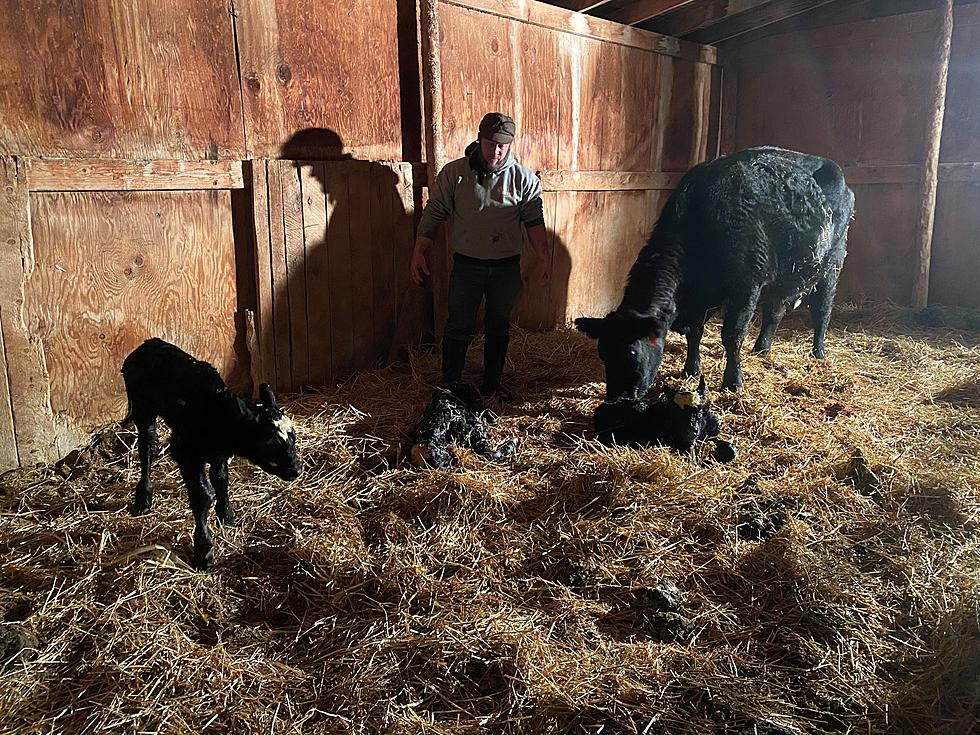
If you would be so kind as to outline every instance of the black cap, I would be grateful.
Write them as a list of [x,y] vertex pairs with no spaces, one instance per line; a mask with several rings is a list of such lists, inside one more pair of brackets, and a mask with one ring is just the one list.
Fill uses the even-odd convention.
[[514,121],[510,116],[497,112],[492,112],[486,114],[482,119],[479,126],[479,133],[480,137],[488,139],[498,143],[505,144],[510,143],[514,140],[516,129]]

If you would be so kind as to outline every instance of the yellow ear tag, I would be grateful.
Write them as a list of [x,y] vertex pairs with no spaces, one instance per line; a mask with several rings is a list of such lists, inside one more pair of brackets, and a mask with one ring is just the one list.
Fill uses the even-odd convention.
[[696,392],[677,392],[672,400],[679,408],[692,407],[700,406],[700,397]]

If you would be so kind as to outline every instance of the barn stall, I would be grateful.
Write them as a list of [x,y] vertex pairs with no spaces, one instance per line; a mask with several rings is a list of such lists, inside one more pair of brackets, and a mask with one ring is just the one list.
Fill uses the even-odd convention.
[[[6,3],[0,142],[3,169],[0,412],[2,483],[2,728],[4,732],[317,732],[972,733],[980,709],[977,569],[980,553],[977,243],[977,4],[966,2],[627,0],[541,3],[523,0],[175,3],[96,0],[61,6]],[[718,391],[724,352],[711,325],[703,361],[712,399],[741,455],[727,466],[657,447],[639,450],[598,445],[590,423],[604,380],[594,343],[564,326],[577,315],[601,316],[618,304],[626,274],[667,197],[690,166],[717,155],[767,143],[829,156],[841,164],[858,201],[825,361],[810,360],[805,321],[787,319],[770,356],[746,359],[747,387],[738,395]],[[442,248],[429,290],[411,287],[406,268],[427,182],[473,138],[481,115],[498,108],[517,120],[516,155],[542,179],[553,276],[545,287],[528,271],[506,378],[519,399],[499,406],[494,438],[520,438],[514,459],[493,464],[464,451],[455,472],[414,471],[398,461],[399,448],[427,402],[439,368],[427,348],[444,320],[448,254]],[[132,348],[155,334],[211,361],[241,394],[270,382],[296,423],[307,473],[288,485],[240,461],[231,472],[240,525],[217,532],[215,572],[190,571],[190,518],[175,465],[158,460],[156,508],[142,518],[127,513],[138,471],[119,367]],[[678,383],[684,352],[678,338],[670,341],[661,377]]]

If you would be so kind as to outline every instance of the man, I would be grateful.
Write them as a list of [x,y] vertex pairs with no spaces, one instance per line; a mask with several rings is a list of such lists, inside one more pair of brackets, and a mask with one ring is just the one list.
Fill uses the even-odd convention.
[[542,207],[540,181],[534,173],[516,161],[510,151],[516,128],[512,118],[499,112],[485,114],[479,126],[478,140],[467,146],[464,157],[448,164],[439,174],[422,215],[410,267],[412,279],[419,285],[430,272],[426,257],[432,246],[439,224],[452,217],[451,245],[454,256],[448,296],[448,316],[443,338],[442,385],[449,386],[461,380],[467,351],[476,331],[476,320],[481,301],[485,301],[484,375],[480,391],[483,396],[498,395],[509,339],[510,316],[521,288],[520,255],[523,243],[521,228],[523,224],[538,262],[537,271],[542,281],[547,282],[550,264]]

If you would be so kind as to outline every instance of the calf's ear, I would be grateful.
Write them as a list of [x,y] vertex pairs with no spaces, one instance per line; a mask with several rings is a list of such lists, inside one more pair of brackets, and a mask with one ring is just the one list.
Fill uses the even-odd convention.
[[698,388],[698,392],[702,399],[705,397],[706,391],[706,384],[704,376],[702,372]]
[[600,338],[606,332],[606,318],[580,317],[575,320],[575,327],[591,338],[596,339]]
[[262,383],[259,388],[259,397],[260,403],[273,407],[277,407],[276,400],[270,386],[266,383]]

